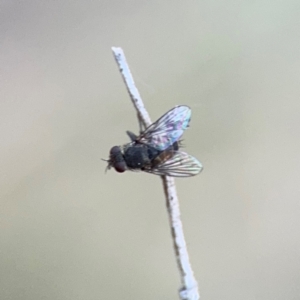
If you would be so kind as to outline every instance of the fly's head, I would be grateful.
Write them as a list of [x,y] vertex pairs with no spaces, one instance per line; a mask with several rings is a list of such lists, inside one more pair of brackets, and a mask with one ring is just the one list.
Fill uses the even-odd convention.
[[108,164],[107,169],[109,169],[112,167],[118,172],[122,173],[123,172],[127,170],[127,166],[123,155],[122,147],[118,146],[115,146],[111,148],[109,154],[109,159],[107,160]]

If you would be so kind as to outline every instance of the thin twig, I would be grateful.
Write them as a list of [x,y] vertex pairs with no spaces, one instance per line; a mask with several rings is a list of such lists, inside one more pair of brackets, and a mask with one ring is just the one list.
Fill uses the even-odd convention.
[[[163,184],[165,194],[171,229],[173,242],[181,278],[182,286],[179,292],[180,298],[183,300],[196,300],[200,299],[197,282],[194,276],[190,263],[183,231],[182,223],[180,217],[179,201],[178,200],[174,178],[167,176],[162,176]],[[152,123],[149,115],[146,110],[140,95],[135,85],[123,51],[121,48],[113,47],[112,50],[117,63],[132,101],[136,109],[141,121],[146,128]]]

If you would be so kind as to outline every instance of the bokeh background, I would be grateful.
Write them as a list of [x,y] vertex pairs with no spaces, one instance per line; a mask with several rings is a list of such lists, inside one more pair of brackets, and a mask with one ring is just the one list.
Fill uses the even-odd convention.
[[29,1],[1,0],[0,5],[0,177],[0,300],[79,299],[177,299],[180,281],[173,250],[161,181],[159,177],[150,174],[105,172],[106,163],[100,158],[107,158],[110,147],[128,142],[125,130],[139,131],[136,115],[111,52],[112,45],[123,48],[142,97],[153,121],[177,104],[189,105],[193,112],[191,126],[184,136],[185,149],[204,164],[204,172],[193,178],[176,180],[184,227],[191,261],[200,287],[201,299],[236,299],[253,300],[300,299],[300,189],[299,185],[300,117],[300,2],[291,0],[279,1],[82,1]]

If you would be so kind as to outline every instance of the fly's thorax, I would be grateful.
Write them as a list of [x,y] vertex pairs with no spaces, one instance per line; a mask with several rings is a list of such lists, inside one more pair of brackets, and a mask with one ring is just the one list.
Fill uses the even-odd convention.
[[139,144],[131,143],[124,148],[124,158],[129,169],[141,169],[145,167],[146,166],[150,165],[151,161],[149,157],[148,150],[148,146],[143,144]]

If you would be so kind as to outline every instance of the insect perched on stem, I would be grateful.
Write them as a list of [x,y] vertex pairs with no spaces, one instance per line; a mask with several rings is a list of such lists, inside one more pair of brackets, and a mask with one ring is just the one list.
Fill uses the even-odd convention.
[[202,164],[195,158],[185,152],[179,151],[180,145],[180,139],[184,131],[188,127],[191,117],[191,109],[186,105],[177,106],[170,110],[147,128],[138,136],[128,130],[127,133],[132,141],[122,146],[113,146],[110,150],[107,169],[113,168],[118,172],[123,172],[127,170],[137,171],[139,170],[158,175],[165,175],[175,177],[188,177],[196,175],[202,170]]

